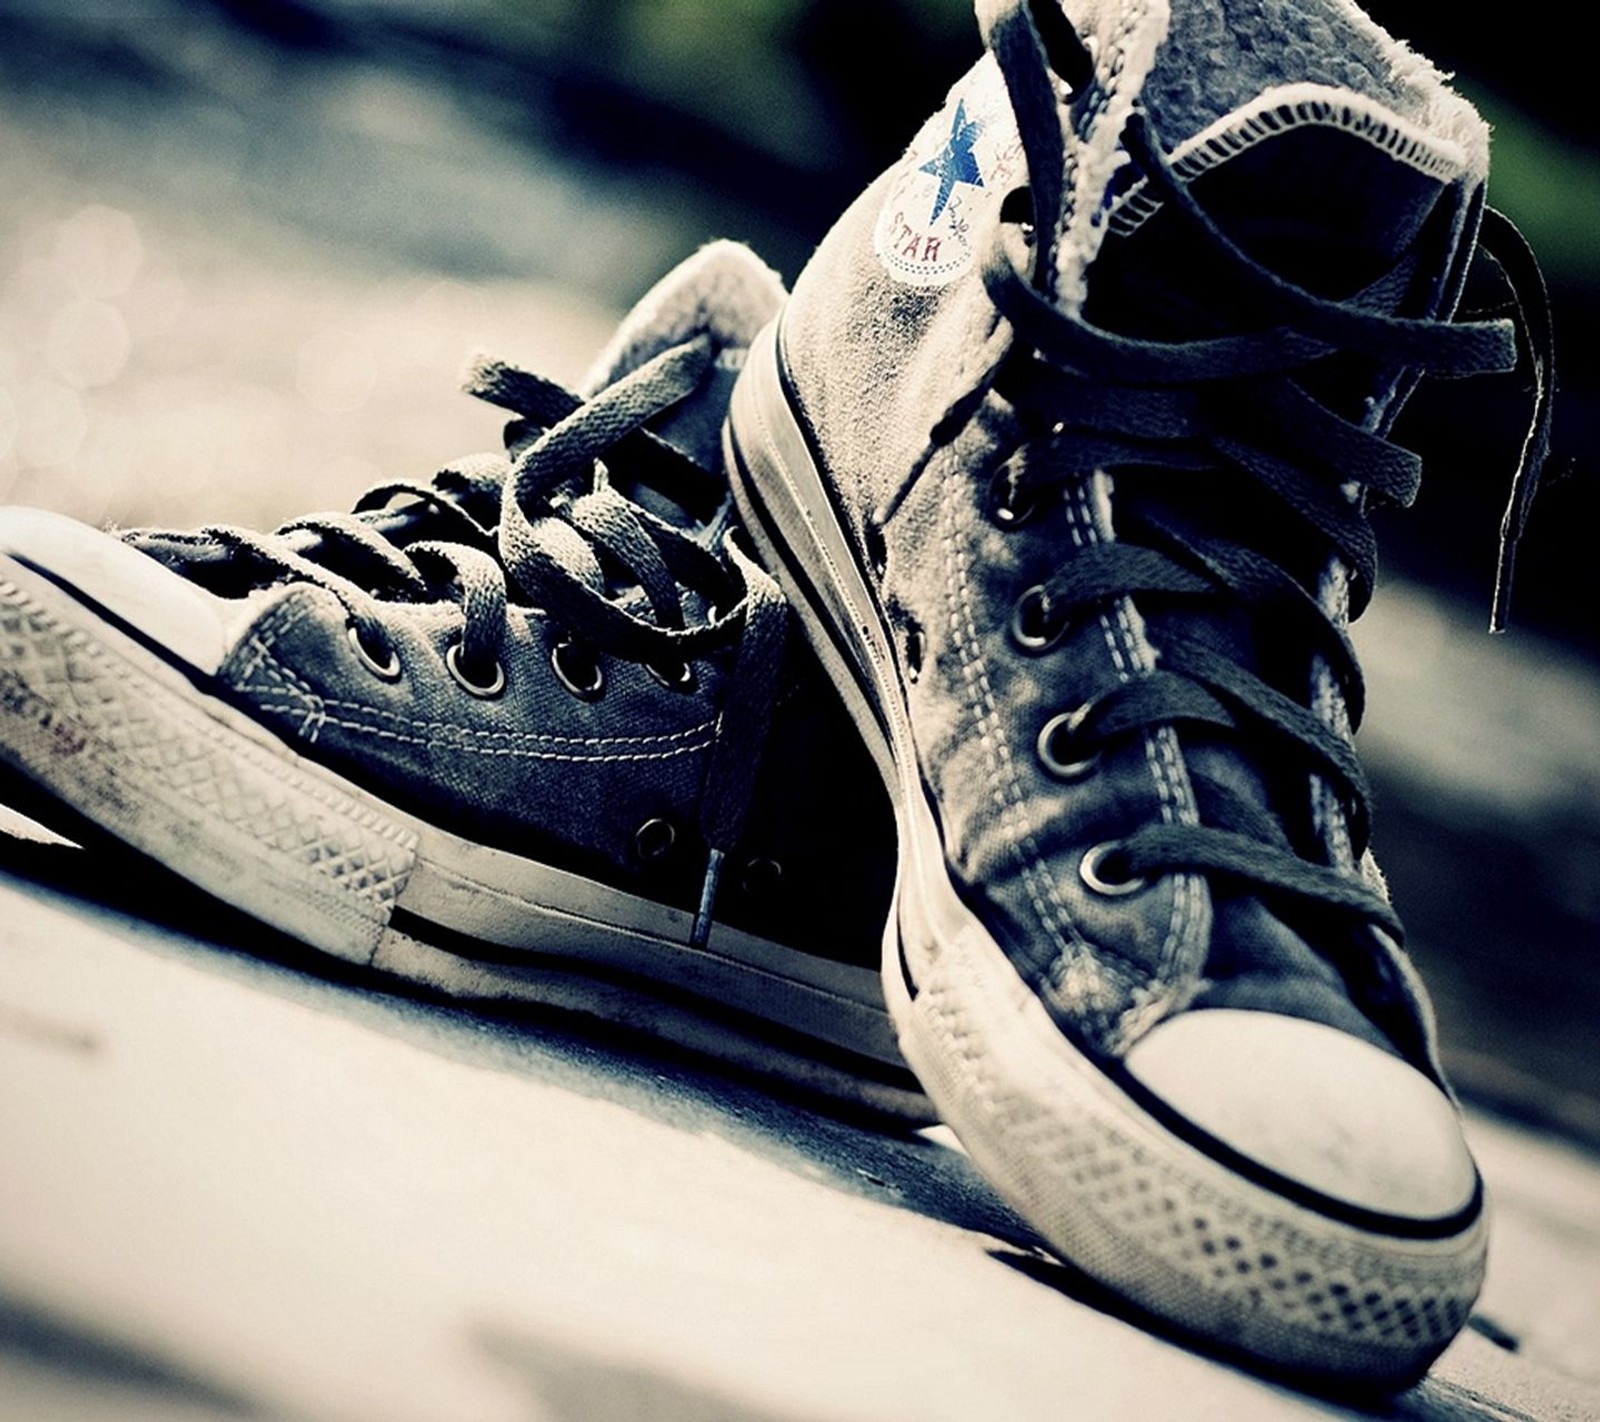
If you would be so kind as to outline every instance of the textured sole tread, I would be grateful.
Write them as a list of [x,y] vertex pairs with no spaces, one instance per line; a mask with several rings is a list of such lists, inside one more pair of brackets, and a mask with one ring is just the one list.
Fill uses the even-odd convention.
[[932,1100],[989,1180],[1069,1260],[1138,1305],[1212,1343],[1305,1378],[1396,1388],[1414,1382],[1463,1326],[1481,1284],[1485,1237],[1484,1217],[1444,1240],[1376,1236],[1311,1210],[1235,1174],[1153,1120],[1059,1032],[998,945],[960,900],[949,878],[932,807],[923,789],[886,636],[779,376],[775,329],[756,341],[734,397],[727,437],[729,467],[738,504],[766,566],[778,577],[881,768],[896,809],[901,847],[894,908],[885,930],[883,985],[904,1053]]
[[[224,902],[337,957],[463,1000],[532,1003],[620,1024],[739,1068],[896,1120],[925,1123],[933,1113],[895,1053],[892,1034],[867,974],[723,930],[700,955],[642,926],[655,913],[687,917],[423,825],[299,756],[238,710],[199,691],[182,673],[103,622],[34,570],[0,559],[0,760],[82,820],[159,862]],[[504,933],[508,943],[530,943],[525,962],[482,963],[416,937],[391,921],[412,900],[462,914],[462,929]],[[691,986],[651,994],[650,966],[668,969]],[[793,1046],[774,1041],[762,1018],[792,1028]],[[617,965],[634,970],[637,986],[605,976]]]

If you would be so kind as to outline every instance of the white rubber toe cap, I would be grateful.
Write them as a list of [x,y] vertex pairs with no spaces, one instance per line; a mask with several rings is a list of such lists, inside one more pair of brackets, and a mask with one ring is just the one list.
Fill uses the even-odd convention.
[[239,633],[257,611],[252,605],[218,599],[127,544],[75,520],[39,509],[0,507],[0,553],[14,555],[77,594],[109,610],[137,632],[202,672],[215,673]]
[[1161,1023],[1136,1045],[1124,1063],[1132,1078],[1195,1128],[1269,1171],[1348,1207],[1417,1222],[1442,1220],[1462,1213],[1477,1195],[1477,1175],[1453,1104],[1428,1078],[1408,1064],[1359,1039],[1319,1023],[1257,1011],[1214,1009],[1190,1011]]

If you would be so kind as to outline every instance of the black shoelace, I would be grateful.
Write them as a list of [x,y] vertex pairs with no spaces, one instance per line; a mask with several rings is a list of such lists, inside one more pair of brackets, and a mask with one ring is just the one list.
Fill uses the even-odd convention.
[[[1522,350],[1536,375],[1535,411],[1504,522],[1492,626],[1503,628],[1515,551],[1548,449],[1552,358],[1547,300],[1535,261],[1513,227],[1495,213],[1485,219],[1479,243],[1501,265],[1520,308],[1517,321],[1450,322],[1393,315],[1396,275],[1346,300],[1321,299],[1254,262],[1223,233],[1170,170],[1145,118],[1135,110],[1123,146],[1157,196],[1232,276],[1246,303],[1220,336],[1142,341],[1094,325],[1049,298],[1052,233],[1033,231],[1030,214],[1059,212],[1064,153],[1057,86],[1042,60],[1077,91],[1089,73],[1090,58],[1052,3],[1011,7],[989,30],[1029,152],[1032,202],[1007,204],[983,273],[987,291],[1010,327],[982,381],[953,405],[932,432],[935,449],[955,438],[993,388],[1010,402],[1029,437],[1004,465],[990,490],[991,512],[1001,527],[1019,525],[1052,493],[1101,473],[1143,483],[1220,473],[1253,486],[1267,510],[1249,543],[1195,530],[1146,498],[1119,538],[1076,551],[1048,579],[1021,592],[1010,623],[1013,643],[1032,655],[1047,656],[1072,629],[1119,598],[1247,619],[1274,646],[1303,648],[1304,691],[1291,697],[1204,639],[1162,629],[1158,667],[1049,720],[1038,737],[1038,754],[1047,771],[1068,781],[1088,772],[1111,741],[1163,727],[1186,727],[1278,767],[1294,767],[1337,797],[1349,832],[1350,866],[1314,862],[1278,817],[1221,781],[1192,772],[1201,823],[1147,825],[1094,852],[1093,877],[1110,892],[1135,892],[1153,877],[1178,872],[1208,873],[1281,902],[1378,926],[1400,941],[1401,925],[1383,894],[1354,871],[1370,838],[1369,790],[1348,738],[1311,704],[1318,663],[1341,693],[1351,732],[1362,719],[1363,682],[1344,627],[1262,544],[1261,527],[1278,529],[1290,547],[1321,547],[1349,572],[1350,617],[1361,613],[1376,576],[1376,544],[1357,488],[1408,505],[1420,480],[1420,459],[1317,399],[1306,373],[1323,361],[1355,355],[1379,367],[1452,377],[1513,369]],[[877,517],[889,519],[927,464],[913,472]]]
[[269,534],[220,525],[186,533],[135,529],[126,540],[211,587],[236,591],[287,581],[310,583],[331,592],[345,608],[355,650],[376,676],[399,676],[398,659],[384,634],[379,606],[385,602],[456,603],[463,625],[447,656],[450,673],[471,694],[492,699],[504,691],[503,647],[510,601],[542,610],[557,629],[551,662],[571,693],[592,700],[604,694],[603,654],[643,664],[666,686],[689,695],[698,688],[692,660],[735,646],[699,810],[699,826],[709,854],[691,938],[700,947],[709,935],[722,862],[742,831],[774,699],[786,632],[786,608],[777,586],[724,533],[716,550],[617,491],[609,470],[637,467],[670,501],[675,485],[704,487],[705,473],[643,426],[694,393],[716,359],[712,343],[702,336],[662,352],[587,401],[547,379],[497,361],[479,361],[465,388],[512,413],[507,453],[475,456],[440,470],[431,483],[389,482],[366,493],[350,514],[322,514],[296,520]]

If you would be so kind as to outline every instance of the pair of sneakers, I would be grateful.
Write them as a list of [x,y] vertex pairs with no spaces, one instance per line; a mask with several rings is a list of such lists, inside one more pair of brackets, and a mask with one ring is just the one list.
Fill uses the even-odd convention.
[[[230,528],[108,536],[36,511],[0,516],[0,752],[17,795],[82,836],[109,835],[314,946],[456,996],[546,1001],[647,1031],[886,1114],[948,1121],[985,1175],[1067,1260],[1179,1330],[1294,1376],[1392,1388],[1414,1381],[1462,1326],[1483,1276],[1485,1198],[1435,1055],[1430,1015],[1369,849],[1368,791],[1350,745],[1362,683],[1345,633],[1375,576],[1368,502],[1411,498],[1418,463],[1384,437],[1416,379],[1508,368],[1519,346],[1510,324],[1456,318],[1468,267],[1486,235],[1524,278],[1528,259],[1484,208],[1487,129],[1434,71],[1343,0],[1133,0],[1119,5],[978,0],[987,52],[893,167],[844,214],[786,300],[776,278],[742,247],[717,243],[663,281],[627,319],[581,394],[488,362],[469,387],[511,413],[504,449],[264,536]],[[1547,420],[1542,406],[1507,528],[1521,527]]]

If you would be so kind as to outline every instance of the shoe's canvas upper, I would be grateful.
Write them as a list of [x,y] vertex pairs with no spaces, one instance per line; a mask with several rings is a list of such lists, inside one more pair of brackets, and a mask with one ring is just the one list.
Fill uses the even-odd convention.
[[[1184,348],[1279,325],[1259,288],[1274,283],[1305,299],[1423,323],[1450,317],[1470,254],[1487,164],[1486,127],[1432,69],[1347,4],[1125,3],[1067,7],[1093,67],[1070,87],[1051,66],[1053,6],[978,5],[990,51],[915,138],[906,156],[846,212],[799,280],[780,329],[788,385],[897,641],[923,781],[940,817],[951,874],[1064,1030],[1095,1052],[1119,1058],[1156,1023],[1189,1006],[1256,1009],[1323,1022],[1431,1069],[1429,1010],[1390,929],[1288,899],[1226,872],[1163,872],[1128,893],[1089,880],[1086,855],[1153,827],[1269,822],[1273,852],[1332,869],[1382,904],[1382,882],[1343,798],[1253,723],[1102,727],[1086,764],[1063,752],[1047,767],[1041,734],[1089,715],[1107,695],[1174,664],[1181,643],[1226,661],[1309,713],[1326,739],[1347,744],[1359,683],[1258,606],[1192,605],[1182,593],[1111,596],[1042,649],[1020,649],[1013,618],[1027,590],[1050,586],[1066,565],[1163,522],[1181,547],[1240,546],[1269,560],[1338,633],[1353,593],[1349,560],[1280,504],[1285,496],[1354,511],[1366,489],[1331,453],[1304,497],[1291,470],[1273,494],[1224,447],[1277,373],[1197,381],[1192,418],[1151,372],[1119,376],[1108,361],[1148,362],[1138,343]],[[1364,350],[1288,363],[1311,405],[1374,437],[1386,429],[1418,370],[1368,340]],[[1035,324],[1004,269],[1023,270],[1044,304],[1092,333],[1047,358],[1082,427],[1051,433],[1049,400],[1039,398],[1031,335],[997,309],[1003,293]],[[1251,287],[1150,184],[1123,139],[1135,114],[1194,203],[1264,277]],[[1032,491],[1025,519],[1000,506],[1021,487]],[[1006,207],[1026,183],[1033,223]],[[1128,450],[1150,438],[1149,470]],[[1162,423],[1192,422],[1162,445]],[[1088,455],[1104,439],[1104,468]]]
[[[421,494],[411,486],[376,491],[360,515],[303,520],[277,537],[213,531],[129,535],[152,560],[78,526],[60,558],[65,576],[104,549],[138,565],[100,600],[114,610],[149,594],[201,614],[205,657],[193,674],[298,751],[400,808],[461,836],[693,911],[706,886],[711,848],[727,855],[713,886],[715,919],[842,961],[872,964],[893,860],[888,806],[846,717],[770,590],[765,611],[770,667],[746,667],[756,572],[727,549],[728,499],[718,443],[727,397],[749,338],[773,315],[783,294],[777,278],[744,248],[721,242],[687,262],[638,303],[587,382],[591,405],[527,374],[482,361],[473,377],[481,394],[512,410],[507,452],[458,461]],[[690,385],[664,404],[648,382],[629,406],[614,404],[621,384],[691,347]],[[594,442],[524,502],[506,486],[544,457],[549,441]],[[754,688],[768,713],[730,750],[731,699]],[[623,636],[593,622],[608,610]],[[731,824],[733,843],[707,843]]]
[[1137,101],[1167,143],[1175,168],[1186,180],[1290,129],[1305,125],[1343,130],[1437,180],[1477,187],[1488,175],[1488,127],[1468,103],[1452,91],[1432,64],[1377,27],[1357,6],[1341,1],[1309,6],[1277,0],[1226,0],[1219,4],[1169,6],[1166,0],[1135,0],[1131,3],[1072,5],[1072,19],[1090,40],[1095,58],[1092,85],[1074,111],[1075,144],[1068,208],[1059,250],[1059,298],[1070,303],[1083,299],[1087,273],[1106,231],[1105,202],[1127,160],[1120,147],[1122,126]]

